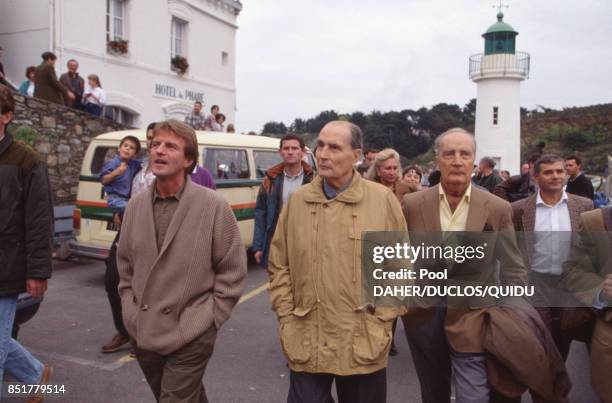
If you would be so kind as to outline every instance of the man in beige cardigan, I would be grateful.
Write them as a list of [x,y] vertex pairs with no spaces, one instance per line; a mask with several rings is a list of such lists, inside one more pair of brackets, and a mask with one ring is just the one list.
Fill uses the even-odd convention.
[[207,362],[211,356],[217,331],[228,318],[243,289],[247,266],[245,250],[233,212],[222,196],[207,188],[194,185],[188,177],[198,160],[197,138],[193,129],[174,119],[156,124],[150,157],[151,170],[157,178],[150,188],[131,199],[125,213],[117,254],[117,261],[120,278],[119,289],[125,326],[135,346],[136,358],[158,402],[207,402],[202,382]]

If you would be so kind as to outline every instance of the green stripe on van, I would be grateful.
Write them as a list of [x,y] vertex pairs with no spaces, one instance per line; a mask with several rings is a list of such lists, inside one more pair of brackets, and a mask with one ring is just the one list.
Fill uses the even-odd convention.
[[[260,186],[262,182],[262,179],[254,179],[256,180],[248,179],[218,179],[214,181],[218,189],[225,188],[250,187]],[[100,183],[100,178],[95,175],[79,175],[79,181]]]
[[[81,217],[84,219],[90,219],[104,221],[111,221],[113,216],[112,209],[104,207],[86,206],[82,206],[76,205],[81,211]],[[234,209],[233,211],[237,221],[242,221],[247,220],[254,219],[254,208],[246,208],[242,209]]]
[[95,175],[80,175],[79,177],[79,181],[92,182],[96,182],[101,183],[100,180],[99,176]]
[[215,182],[217,189],[227,188],[246,187],[251,187],[260,186],[262,182],[262,179],[254,179],[256,180],[248,179],[216,179]]
[[235,209],[234,212],[237,221],[241,221],[245,220],[254,219],[254,208],[247,208],[243,209]]
[[113,216],[112,210],[107,207],[86,206],[76,205],[81,211],[81,217],[87,219],[99,220],[104,221],[111,221]]

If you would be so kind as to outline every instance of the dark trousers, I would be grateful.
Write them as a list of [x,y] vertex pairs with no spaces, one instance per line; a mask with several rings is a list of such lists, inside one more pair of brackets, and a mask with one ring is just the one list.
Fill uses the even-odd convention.
[[444,322],[446,314],[446,307],[437,308],[429,308],[413,315],[409,314],[402,317],[403,322],[412,357],[420,384],[422,403],[450,403],[451,383],[451,367],[450,350],[444,329]]
[[84,106],[84,111],[96,116],[101,116],[102,111],[102,107],[99,105],[90,103],[86,103]]
[[332,374],[297,372],[291,371],[290,376],[290,388],[287,403],[334,403],[331,393],[332,382],[335,380],[339,403],[382,403],[386,401],[386,368],[373,373],[361,375],[340,376]]
[[213,324],[206,332],[182,348],[168,355],[161,355],[154,352],[143,350],[135,346],[136,358],[155,397],[157,402],[166,403],[180,402],[185,403],[208,403],[204,387],[202,381],[208,361],[212,355],[217,332]]
[[108,258],[106,259],[105,286],[112,313],[114,324],[117,331],[119,333],[126,337],[129,337],[128,333],[123,323],[121,301],[118,290],[119,277],[116,258],[117,244],[119,237],[119,232],[112,244]]
[[590,350],[590,346],[595,320],[595,316],[589,308],[540,307],[536,308],[547,328],[550,332],[552,336],[556,346],[565,362],[569,354],[570,347],[573,340],[584,342]]

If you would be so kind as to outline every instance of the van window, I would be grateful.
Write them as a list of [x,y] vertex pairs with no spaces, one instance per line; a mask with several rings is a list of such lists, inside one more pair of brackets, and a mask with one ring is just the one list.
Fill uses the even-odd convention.
[[203,150],[204,158],[204,165],[211,173],[216,180],[231,179],[250,179],[250,174],[246,150],[219,148],[207,148]]
[[282,158],[277,151],[273,151],[253,150],[253,154],[255,165],[256,176],[258,179],[264,177],[266,172],[269,168],[282,162]]
[[[98,175],[102,170],[104,164],[111,160],[117,153],[119,147],[113,146],[98,146],[94,151],[94,156],[93,156],[90,168],[92,175]],[[141,161],[147,156],[147,150],[142,147],[140,151],[137,155],[136,158]]]
[[118,147],[110,146],[100,146],[95,149],[91,164],[91,175],[97,175],[101,172],[103,167],[105,163],[111,160],[117,153]]

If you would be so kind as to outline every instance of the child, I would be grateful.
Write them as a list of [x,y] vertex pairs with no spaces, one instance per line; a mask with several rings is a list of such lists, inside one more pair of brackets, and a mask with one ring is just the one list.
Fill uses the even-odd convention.
[[121,217],[127,205],[128,200],[130,196],[133,177],[141,170],[141,162],[135,159],[140,149],[140,142],[135,136],[126,136],[121,141],[119,146],[118,153],[114,158],[105,164],[99,175],[101,181],[104,186],[104,190],[107,195],[108,204],[112,211]]

